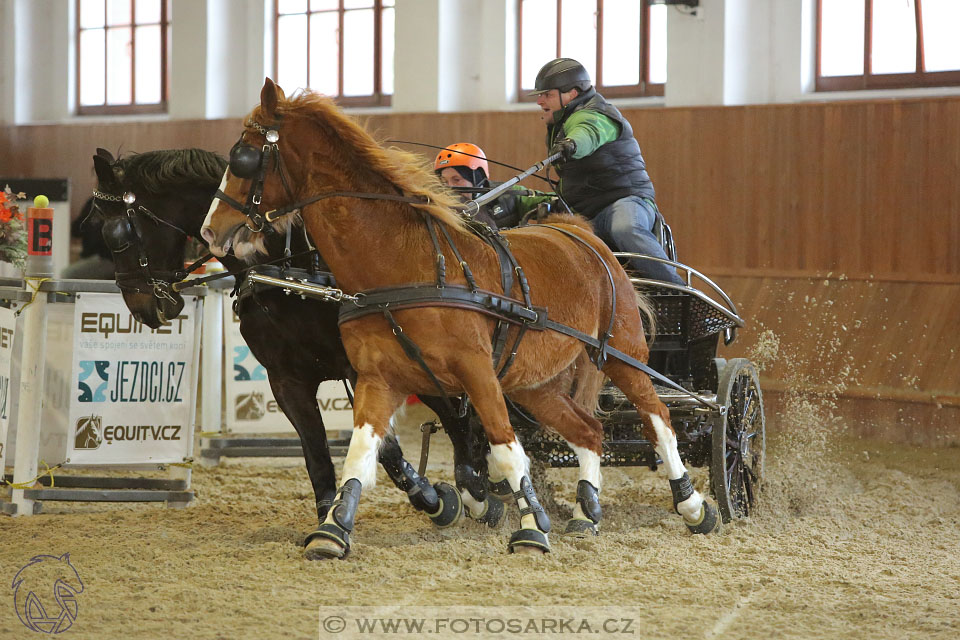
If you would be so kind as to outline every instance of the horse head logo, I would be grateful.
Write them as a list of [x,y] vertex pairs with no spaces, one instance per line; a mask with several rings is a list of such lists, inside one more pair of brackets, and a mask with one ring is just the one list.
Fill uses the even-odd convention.
[[235,406],[236,418],[239,420],[260,420],[266,413],[266,404],[263,392],[251,392],[237,395],[235,399]]
[[78,614],[78,604],[76,596],[83,591],[84,586],[75,568],[70,562],[69,552],[61,556],[41,555],[35,556],[15,576],[12,584],[17,615],[22,623],[31,630],[48,634],[59,634],[71,627]]
[[94,415],[81,417],[76,424],[74,449],[80,449],[93,450],[98,449],[103,440],[102,421],[101,416],[95,416]]

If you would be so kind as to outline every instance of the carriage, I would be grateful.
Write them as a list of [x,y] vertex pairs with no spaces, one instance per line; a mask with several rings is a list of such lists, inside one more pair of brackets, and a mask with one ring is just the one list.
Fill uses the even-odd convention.
[[[661,401],[668,407],[683,462],[696,467],[709,466],[711,489],[725,522],[752,514],[763,475],[765,448],[765,422],[762,397],[756,367],[744,358],[727,360],[716,357],[720,339],[728,346],[744,323],[731,299],[714,282],[699,272],[674,260],[666,262],[684,274],[685,286],[646,279],[630,272],[635,288],[653,302],[656,316],[656,336],[650,336],[650,366],[692,393],[688,394],[661,384],[655,384]],[[652,445],[641,436],[638,412],[618,388],[608,383],[601,392],[597,412],[604,426],[603,461],[604,466],[647,466],[656,471],[660,461]],[[519,410],[517,429],[528,454],[551,467],[576,466],[576,458],[561,439],[535,424]],[[650,257],[618,253],[619,258],[658,260]]]

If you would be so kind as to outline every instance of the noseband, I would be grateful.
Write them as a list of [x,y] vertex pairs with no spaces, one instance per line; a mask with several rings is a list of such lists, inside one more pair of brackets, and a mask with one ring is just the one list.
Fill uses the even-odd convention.
[[[182,271],[160,271],[152,269],[144,248],[139,222],[145,218],[158,225],[163,224],[173,229],[184,236],[189,237],[188,233],[179,227],[157,216],[146,207],[136,202],[135,192],[127,191],[121,196],[105,193],[95,189],[92,194],[95,200],[122,203],[125,207],[125,216],[105,216],[104,227],[102,232],[105,242],[115,256],[119,256],[130,250],[137,251],[137,271],[116,271],[116,282],[121,291],[136,293],[151,293],[158,299],[177,303],[171,292],[171,283],[182,278]],[[150,290],[144,291],[141,287],[145,283]]]

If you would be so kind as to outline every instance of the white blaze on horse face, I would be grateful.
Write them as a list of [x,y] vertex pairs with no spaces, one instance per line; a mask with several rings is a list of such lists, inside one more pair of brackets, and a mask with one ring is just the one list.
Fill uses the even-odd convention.
[[[648,414],[657,436],[657,443],[655,450],[661,458],[668,478],[674,480],[681,478],[686,471],[679,454],[675,435],[659,415]],[[695,490],[691,497],[677,505],[678,512],[688,521],[695,522],[700,515],[703,498],[699,492]]]
[[[219,250],[219,245],[214,244],[216,239],[214,234],[212,241],[204,231],[210,228],[213,214],[220,203],[219,198],[214,198],[208,210],[207,214],[201,227],[201,236],[208,241],[211,252],[222,257],[222,254],[218,254],[214,249]],[[226,187],[229,170],[229,168],[224,171],[224,173],[219,187],[219,191],[223,192]]]
[[376,482],[377,458],[382,439],[375,434],[373,426],[369,423],[354,429],[343,468],[341,487],[348,479],[355,478],[359,480],[364,491],[374,487]]

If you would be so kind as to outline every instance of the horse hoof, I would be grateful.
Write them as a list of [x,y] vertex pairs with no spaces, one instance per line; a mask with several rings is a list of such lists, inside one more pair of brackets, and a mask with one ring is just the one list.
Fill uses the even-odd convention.
[[684,522],[692,534],[707,534],[716,529],[718,522],[718,517],[717,510],[708,503],[703,501],[701,512],[699,519],[696,523]]
[[304,551],[304,557],[308,560],[312,561],[330,559],[341,559],[345,557],[347,553],[345,549],[332,540],[319,538],[308,543]]
[[309,560],[338,559],[346,558],[350,551],[349,533],[338,525],[324,523],[315,531],[308,535],[305,541],[304,557]]
[[498,482],[493,482],[488,479],[488,485],[489,491],[498,496],[503,497],[508,497],[512,496],[513,492],[507,479],[505,478]]
[[463,508],[462,499],[456,488],[446,483],[440,483],[433,484],[441,504],[436,513],[428,515],[437,527],[442,528],[450,527],[458,522],[462,516]]
[[497,497],[488,494],[486,501],[486,508],[482,515],[475,518],[476,521],[487,525],[492,528],[498,527],[503,517],[505,509],[504,503]]
[[518,530],[513,533],[508,544],[509,553],[526,553],[540,555],[550,552],[550,546],[546,534],[536,529],[528,529],[524,528]]
[[572,537],[587,538],[599,535],[596,525],[590,519],[574,518],[568,521],[564,530],[564,534]]

